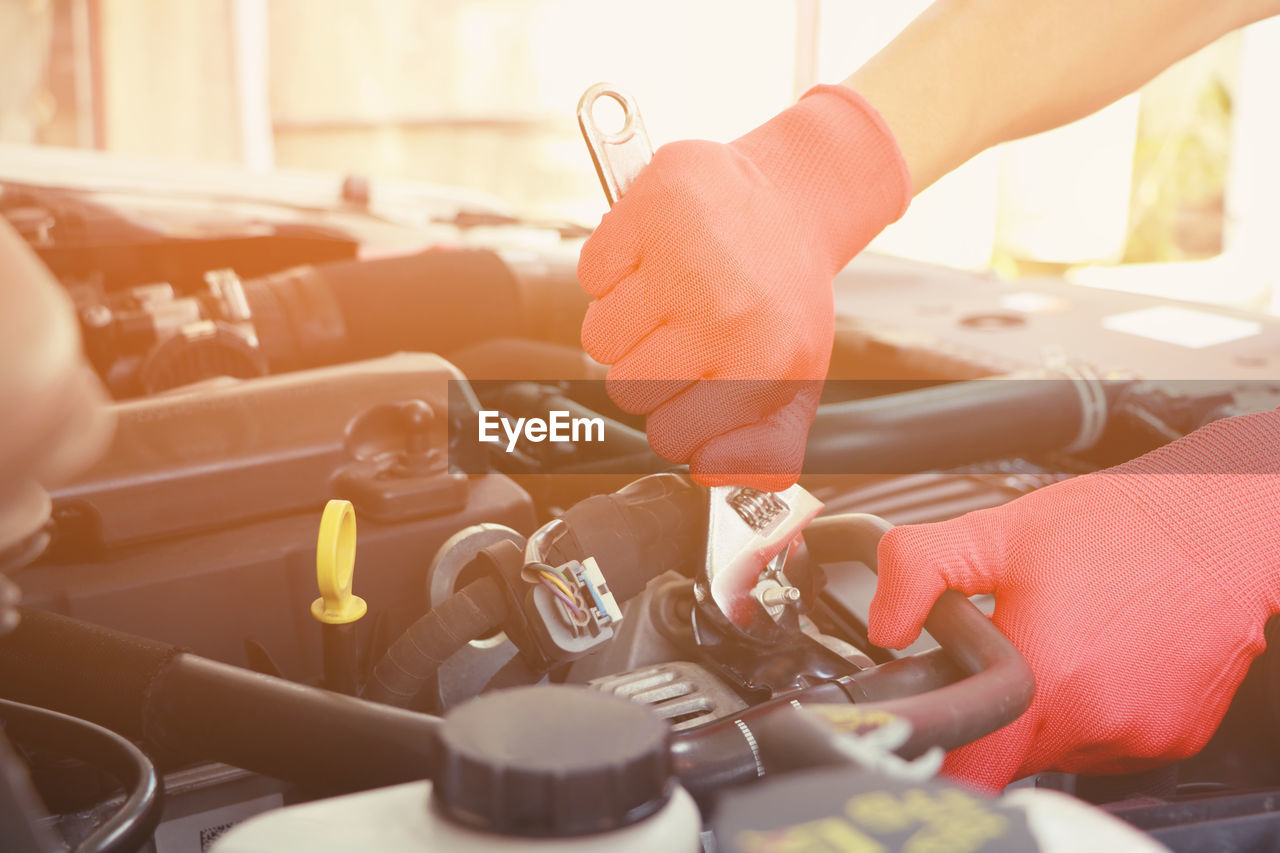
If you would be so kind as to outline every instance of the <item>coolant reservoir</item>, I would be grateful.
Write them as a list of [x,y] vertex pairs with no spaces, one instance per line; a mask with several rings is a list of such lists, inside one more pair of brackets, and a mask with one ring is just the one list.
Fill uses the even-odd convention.
[[669,764],[669,726],[646,708],[619,697],[577,687],[541,686],[495,692],[456,708],[446,716],[441,732],[441,756],[435,784],[422,781],[294,806],[260,815],[231,830],[212,848],[217,853],[277,853],[281,851],[327,851],[530,850],[691,853],[699,851],[700,814],[690,795],[672,782]]

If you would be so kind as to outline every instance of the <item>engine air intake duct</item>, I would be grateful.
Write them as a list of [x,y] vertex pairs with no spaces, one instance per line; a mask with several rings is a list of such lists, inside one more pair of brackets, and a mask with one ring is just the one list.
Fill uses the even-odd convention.
[[532,273],[518,269],[493,251],[470,250],[462,251],[429,251],[397,257],[350,261],[300,267],[243,283],[245,293],[264,352],[274,373],[409,351],[426,351],[445,354],[476,343],[499,338],[562,338],[577,342],[575,320],[580,320],[587,302],[571,272],[545,265]]

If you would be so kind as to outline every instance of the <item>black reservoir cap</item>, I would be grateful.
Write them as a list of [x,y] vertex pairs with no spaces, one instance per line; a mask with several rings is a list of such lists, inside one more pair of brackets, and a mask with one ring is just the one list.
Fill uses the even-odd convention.
[[666,803],[671,792],[668,725],[648,709],[629,700],[582,687],[542,685],[488,693],[447,713],[441,729],[441,766],[434,785],[434,801],[447,817],[480,829],[509,835],[562,837],[607,831],[632,824],[654,813]]

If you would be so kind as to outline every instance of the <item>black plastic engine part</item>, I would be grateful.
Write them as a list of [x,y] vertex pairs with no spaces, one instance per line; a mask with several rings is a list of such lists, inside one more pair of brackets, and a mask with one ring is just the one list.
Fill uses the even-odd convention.
[[745,694],[755,694],[759,699],[779,696],[817,683],[853,677],[861,667],[799,630],[775,630],[767,641],[758,640],[735,628],[705,599],[695,606],[692,619],[699,658],[712,666]]
[[566,837],[616,829],[643,819],[665,805],[672,791],[668,746],[670,731],[666,723],[640,704],[582,687],[538,686],[495,692],[453,709],[445,718],[440,731],[440,771],[435,779],[434,800],[450,817],[478,828],[509,835]]
[[[0,645],[0,689],[9,698],[89,719],[142,742],[149,751],[179,761],[214,759],[295,783],[314,793],[353,791],[430,777],[439,769],[440,719],[301,685],[186,654],[175,647],[42,612],[26,610],[22,625]],[[750,708],[734,717],[674,736],[664,764],[695,797],[703,798],[722,787],[773,774],[842,761],[829,729],[805,718],[792,704],[848,703],[847,685],[832,682]],[[913,724],[913,735],[898,751],[910,757],[935,744],[950,747],[983,734],[1019,714],[1026,704],[1009,706],[1002,720],[983,713],[973,725],[963,717],[967,704],[940,720],[935,712],[950,707],[949,696],[982,690],[987,681],[978,675],[930,694],[862,705],[866,713],[888,712]],[[1010,665],[1002,652],[1016,653],[993,626],[961,596],[943,596],[926,624],[971,669],[989,664],[997,683]],[[598,736],[633,743],[630,724],[603,711],[614,722],[572,748],[581,763],[594,754],[614,754],[592,740]],[[531,721],[511,717],[487,734],[501,740],[503,730],[519,731]],[[664,722],[637,704],[633,710],[661,729],[665,745],[670,734]],[[653,800],[650,796],[628,795],[612,802],[633,809]],[[626,701],[582,688],[581,693],[627,705]],[[589,711],[592,702],[575,696],[571,706]],[[498,701],[513,691],[500,691],[476,701]],[[990,632],[1000,636],[1003,644],[988,641]],[[567,736],[576,726],[561,726]],[[577,717],[555,714],[572,723]]]
[[1280,800],[1273,789],[1229,794],[1216,793],[1199,797],[1182,797],[1169,801],[1156,800],[1151,797],[1106,805],[1106,810],[1136,827],[1177,853],[1206,853],[1210,851],[1232,851],[1236,853],[1272,853],[1280,836]]
[[[508,674],[540,676],[563,659],[562,651],[550,646],[532,621],[541,619],[532,600],[532,586],[523,578],[524,556],[517,544],[505,540],[482,550],[462,574],[479,578],[417,620],[391,646],[375,667],[362,695],[372,700],[409,708],[443,663],[468,643],[501,628],[523,654],[523,666],[516,663]],[[670,570],[691,571],[689,562],[705,532],[695,524],[703,510],[702,488],[677,475],[657,475],[635,481],[616,493],[591,497],[568,509],[558,522],[558,531],[546,545],[541,558],[556,566],[593,556],[619,604],[639,594],[651,579]]]
[[574,505],[562,516],[563,532],[548,543],[542,558],[554,566],[575,559],[594,557],[620,604],[638,594],[650,580],[668,571],[674,571],[689,576],[702,553],[706,532],[705,490],[686,477],[674,474],[656,474],[642,478],[611,494],[593,496]]
[[[321,507],[335,477],[349,467],[355,476],[370,464],[408,452],[413,441],[434,452],[429,473],[447,477],[447,423],[449,381],[461,378],[449,363],[434,355],[411,354],[247,382],[231,382],[166,396],[127,402],[111,407],[119,424],[110,450],[94,467],[54,493],[55,507],[74,505],[96,520],[79,533],[78,549],[106,548],[247,522],[295,510]],[[419,425],[397,406],[410,401],[423,401],[439,416]],[[465,496],[450,495],[435,505],[434,514],[445,515],[465,506]]]
[[315,529],[327,498],[352,499],[361,523],[356,585],[375,615],[356,627],[360,642],[372,647],[377,619],[393,638],[426,610],[424,576],[431,553],[458,530],[484,520],[528,532],[535,524],[530,496],[503,474],[460,476],[447,470],[447,392],[457,374],[448,363],[433,355],[408,354],[117,404],[119,427],[110,454],[73,483],[54,493],[54,545],[44,561],[24,571],[21,582],[27,604],[177,645],[230,664],[247,665],[246,640],[267,651],[287,677],[303,681],[320,679],[319,630],[306,608],[315,595]]
[[681,660],[672,660],[630,671],[594,679],[589,683],[594,689],[620,696],[646,706],[669,723],[673,731],[687,730],[737,712],[746,707],[746,702],[726,685],[717,675],[699,664]]
[[871,478],[851,484],[848,477],[833,477],[825,481],[816,478],[806,482],[811,491],[824,502],[824,513],[861,512],[884,518],[894,524],[916,524],[946,520],[973,511],[1001,505],[1024,494],[1089,470],[1085,465],[1077,472],[1055,471],[1019,457],[982,464],[966,465],[963,472],[925,472],[900,476]]

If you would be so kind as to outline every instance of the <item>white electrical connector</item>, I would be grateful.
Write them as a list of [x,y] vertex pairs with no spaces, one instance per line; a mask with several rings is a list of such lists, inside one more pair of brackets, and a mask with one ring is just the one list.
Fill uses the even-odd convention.
[[595,559],[587,558],[581,562],[572,561],[546,571],[567,585],[566,591],[575,598],[572,606],[555,592],[553,583],[540,583],[531,591],[531,599],[537,618],[529,621],[546,655],[553,660],[571,660],[613,639],[615,628],[623,618],[622,611]]
[[582,575],[586,583],[588,592],[597,608],[612,622],[619,622],[622,618],[622,612],[619,606],[594,558],[587,558],[582,563]]

